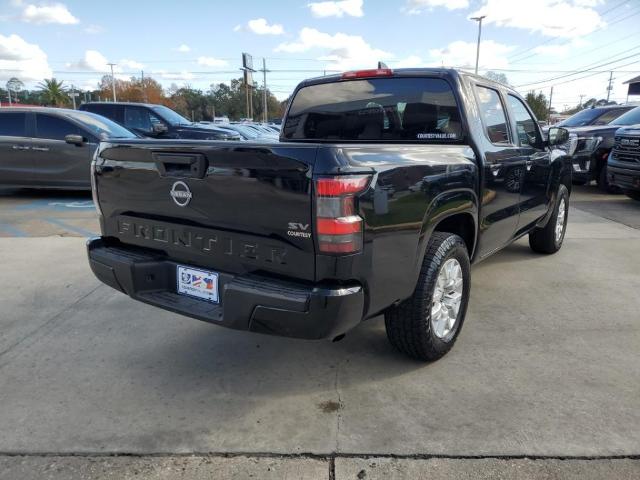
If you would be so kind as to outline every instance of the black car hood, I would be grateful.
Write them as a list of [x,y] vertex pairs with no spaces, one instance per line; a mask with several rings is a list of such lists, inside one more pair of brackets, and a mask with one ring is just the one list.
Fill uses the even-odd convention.
[[626,126],[620,127],[620,129],[619,133],[624,135],[635,136],[640,136],[640,125],[633,125],[631,126]]
[[597,136],[613,136],[620,127],[619,125],[600,125],[598,126],[567,127],[564,127],[571,133],[575,133],[578,137]]
[[210,135],[214,134],[217,136],[228,136],[229,138],[233,138],[237,135],[232,134],[234,133],[224,131],[220,129],[210,128],[192,125],[177,125],[175,128],[178,130],[187,131],[191,133],[200,133],[203,135]]

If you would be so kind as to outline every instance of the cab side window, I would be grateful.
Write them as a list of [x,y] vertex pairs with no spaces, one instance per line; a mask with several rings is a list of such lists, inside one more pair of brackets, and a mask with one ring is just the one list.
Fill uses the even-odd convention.
[[86,136],[86,134],[79,129],[76,125],[64,119],[49,115],[37,114],[36,117],[36,138],[55,140],[64,140],[66,135],[70,135],[70,134]]
[[10,112],[5,113],[3,111],[0,115],[0,137],[4,136],[11,137],[26,137],[26,113]]
[[510,144],[509,133],[506,117],[499,93],[495,90],[487,87],[477,86],[476,89],[480,112],[484,121],[487,135],[492,144]]
[[516,122],[517,135],[521,145],[537,146],[542,143],[536,120],[531,115],[521,100],[509,93],[508,98],[509,105]]

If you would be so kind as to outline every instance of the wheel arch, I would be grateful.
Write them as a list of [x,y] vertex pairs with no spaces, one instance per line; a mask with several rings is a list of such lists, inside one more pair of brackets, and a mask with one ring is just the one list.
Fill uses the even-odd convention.
[[473,258],[478,238],[478,197],[472,189],[460,189],[442,193],[433,199],[425,214],[418,244],[418,251],[416,257],[416,279],[420,271],[429,240],[434,231],[455,233],[464,239],[470,258]]

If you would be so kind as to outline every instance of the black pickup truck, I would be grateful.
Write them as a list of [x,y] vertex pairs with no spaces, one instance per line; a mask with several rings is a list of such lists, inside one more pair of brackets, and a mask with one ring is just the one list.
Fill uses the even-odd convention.
[[640,201],[640,118],[638,118],[638,124],[630,127],[621,128],[616,131],[614,145],[608,160],[608,175],[609,183],[621,189],[626,195],[635,200]]
[[110,141],[102,144],[93,165],[94,199],[99,210],[102,236],[87,242],[91,269],[100,280],[140,301],[215,324],[241,330],[308,339],[338,339],[362,321],[384,314],[389,341],[402,352],[420,360],[435,360],[450,350],[463,324],[470,293],[470,263],[489,256],[527,233],[532,250],[546,254],[559,251],[564,239],[571,186],[571,165],[563,151],[553,148],[569,140],[566,129],[552,127],[546,140],[529,108],[515,91],[481,77],[446,69],[378,69],[353,72],[303,81],[295,90],[285,118],[279,143],[268,144],[192,141]]
[[85,111],[104,116],[143,137],[165,139],[219,140],[241,140],[240,136],[235,132],[212,125],[198,124],[190,121],[171,109],[163,105],[125,102],[90,102],[81,104],[79,109]]
[[572,128],[565,126],[571,134],[576,135],[577,145],[571,158],[573,167],[573,184],[585,184],[595,179],[599,188],[607,193],[614,190],[608,181],[607,161],[614,144],[614,138],[617,130],[622,127],[640,123],[640,107],[634,107],[605,125],[597,124]]

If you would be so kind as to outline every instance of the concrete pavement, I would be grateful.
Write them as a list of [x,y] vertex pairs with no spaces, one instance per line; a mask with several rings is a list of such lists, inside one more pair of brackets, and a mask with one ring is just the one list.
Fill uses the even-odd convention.
[[[363,469],[368,478],[402,478],[396,471],[415,477],[418,470],[440,475],[428,456],[484,456],[601,457],[602,468],[622,468],[620,478],[638,478],[637,460],[608,460],[612,456],[637,456],[640,452],[640,230],[572,208],[565,246],[556,256],[531,254],[525,239],[473,268],[472,298],[466,323],[454,349],[441,361],[426,365],[405,359],[388,345],[380,318],[364,324],[338,343],[296,341],[225,330],[138,303],[96,282],[86,264],[82,238],[1,238],[0,242],[2,306],[0,316],[0,453],[28,455],[0,458],[0,471],[15,467],[18,458],[37,471],[39,463],[56,462],[42,454],[68,455],[149,454],[229,454],[278,460],[278,455],[299,455],[290,461],[309,460],[310,473],[335,455],[336,478],[356,478]],[[361,457],[343,464],[342,456],[380,456],[379,466],[372,470]],[[539,478],[565,478],[545,475],[536,465],[517,468]],[[487,469],[466,465],[477,477]],[[393,461],[390,455],[417,456]],[[588,466],[575,471],[593,473]]]

